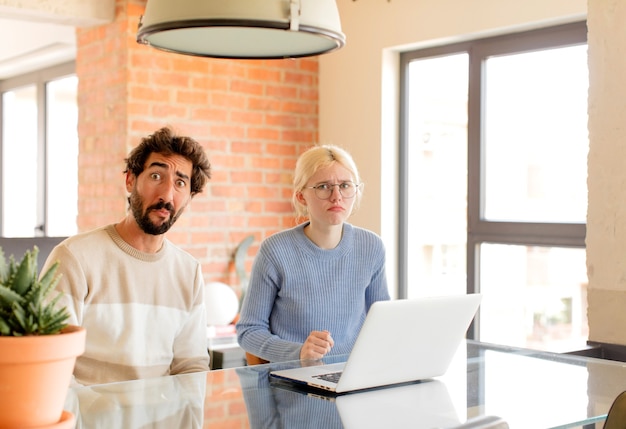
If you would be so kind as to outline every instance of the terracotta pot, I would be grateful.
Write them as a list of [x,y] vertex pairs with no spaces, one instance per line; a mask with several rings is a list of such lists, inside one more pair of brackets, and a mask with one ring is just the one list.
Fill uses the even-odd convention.
[[0,429],[11,428],[28,428],[52,426],[60,422],[64,413],[64,404],[76,360],[85,350],[86,330],[77,326],[70,326],[57,335],[13,337],[0,336]]

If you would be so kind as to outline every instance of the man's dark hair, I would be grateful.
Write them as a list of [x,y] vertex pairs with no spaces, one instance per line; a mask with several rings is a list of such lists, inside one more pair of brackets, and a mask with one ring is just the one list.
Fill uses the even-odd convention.
[[145,164],[150,154],[155,153],[166,155],[179,155],[191,161],[192,165],[191,188],[191,196],[201,192],[204,188],[211,176],[211,166],[207,156],[203,148],[197,141],[190,137],[175,135],[173,131],[168,127],[163,127],[147,137],[143,138],[138,146],[133,149],[125,160],[126,166],[124,173],[130,172],[136,176],[143,172]]

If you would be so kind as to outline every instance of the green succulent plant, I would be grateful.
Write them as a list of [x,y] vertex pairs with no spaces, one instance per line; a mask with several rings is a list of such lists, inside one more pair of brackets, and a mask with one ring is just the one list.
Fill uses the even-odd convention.
[[57,334],[68,325],[69,314],[65,308],[57,308],[56,304],[61,296],[60,292],[52,301],[47,299],[48,295],[53,291],[60,277],[56,275],[59,263],[54,264],[39,278],[37,263],[38,247],[34,246],[33,250],[27,250],[18,264],[13,255],[7,260],[0,246],[0,336],[50,335]]

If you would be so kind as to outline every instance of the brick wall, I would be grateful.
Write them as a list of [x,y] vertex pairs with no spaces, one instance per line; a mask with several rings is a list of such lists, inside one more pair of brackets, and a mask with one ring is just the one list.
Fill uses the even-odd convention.
[[290,202],[292,173],[297,156],[318,139],[318,62],[316,58],[292,60],[244,61],[199,58],[162,52],[136,43],[137,25],[146,1],[116,0],[116,21],[107,25],[77,30],[77,72],[79,79],[79,193],[78,224],[81,231],[120,220],[125,215],[126,199],[123,174],[123,159],[142,137],[165,125],[197,139],[206,148],[213,166],[213,177],[204,193],[197,195],[167,236],[201,261],[206,281],[222,281],[237,287],[231,256],[238,243],[252,233],[255,239],[246,262],[249,270],[260,240],[295,223]]

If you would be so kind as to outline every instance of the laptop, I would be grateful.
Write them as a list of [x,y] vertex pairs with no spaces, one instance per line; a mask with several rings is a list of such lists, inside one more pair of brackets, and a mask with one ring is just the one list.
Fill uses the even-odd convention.
[[462,341],[482,299],[480,293],[411,299],[380,301],[372,305],[347,361],[337,363],[313,365],[269,372],[271,378],[303,385],[330,393],[341,394],[361,390],[424,380],[443,375],[447,370]]

